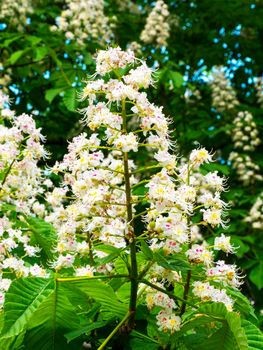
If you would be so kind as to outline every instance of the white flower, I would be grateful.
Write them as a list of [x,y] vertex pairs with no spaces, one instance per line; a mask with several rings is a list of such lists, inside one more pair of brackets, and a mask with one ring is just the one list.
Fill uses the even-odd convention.
[[232,299],[226,294],[225,290],[221,290],[216,288],[208,283],[208,282],[204,283],[197,281],[193,283],[194,289],[193,287],[193,292],[196,296],[201,298],[201,300],[206,301],[222,302],[227,307],[228,311],[232,311],[233,305],[234,303]]
[[214,243],[214,249],[217,250],[221,250],[227,253],[232,253],[234,252],[234,248],[231,244],[230,241],[230,237],[227,237],[223,234],[222,233],[220,237],[216,237]]
[[59,256],[55,262],[53,263],[53,267],[57,270],[61,269],[62,268],[67,268],[72,267],[74,262],[75,258],[73,255],[69,254],[65,255],[59,255]]
[[196,149],[191,152],[190,157],[191,166],[195,169],[197,168],[204,163],[208,163],[212,161],[212,157],[209,153],[205,148],[199,148],[201,149]]
[[123,51],[122,51],[120,47],[116,47],[118,48],[111,48],[107,50],[100,50],[97,55],[96,60],[96,71],[102,76],[111,71],[115,69],[122,68],[130,64],[133,64],[135,60],[134,54],[131,50]]
[[87,266],[78,268],[75,269],[75,272],[76,276],[85,276],[92,277],[94,273],[94,268],[88,265]]
[[174,331],[179,331],[181,326],[181,318],[172,313],[170,310],[164,309],[165,310],[161,310],[156,317],[157,319],[157,324],[159,327],[158,329],[161,331],[165,332],[169,331],[172,333],[176,332]]
[[148,67],[144,62],[143,64],[135,69],[130,69],[129,74],[124,77],[124,80],[126,84],[130,84],[138,88],[142,87],[146,89],[153,83],[152,76],[152,69]]
[[203,220],[209,224],[213,225],[211,226],[216,226],[220,225],[223,227],[225,227],[225,223],[222,219],[222,210],[220,209],[205,209],[207,210],[202,209],[201,211],[203,212]]
[[139,151],[138,150],[138,141],[136,135],[132,134],[134,133],[130,133],[126,135],[124,134],[121,135],[113,141],[114,146],[119,149],[120,149],[124,152],[128,152],[132,150],[135,152]]
[[207,266],[211,265],[211,264],[213,260],[213,253],[209,250],[207,249],[205,244],[202,245],[194,244],[191,248],[187,250],[185,254],[188,256],[189,261],[196,264],[203,263]]
[[217,263],[216,261],[216,266],[211,268],[207,269],[206,274],[208,278],[214,281],[219,282],[223,282],[223,285],[227,286],[228,285],[234,288],[237,288],[243,283],[239,280],[243,277],[238,275],[237,270],[235,265],[231,265],[227,264],[223,261],[218,261]]

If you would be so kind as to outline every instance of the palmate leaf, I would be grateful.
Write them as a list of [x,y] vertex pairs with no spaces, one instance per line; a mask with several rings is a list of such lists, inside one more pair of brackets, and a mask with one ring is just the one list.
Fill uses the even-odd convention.
[[[25,337],[25,345],[27,349],[50,350],[73,349],[81,349],[81,339],[77,342],[72,343],[72,345],[67,345],[67,341],[63,334],[80,328],[80,319],[76,313],[75,309],[69,301],[62,288],[57,283],[52,293],[40,306],[30,321],[29,329]],[[68,291],[68,293],[74,293],[74,291]]]
[[2,339],[16,336],[23,331],[27,327],[30,320],[43,301],[51,294],[54,288],[54,281],[50,279],[38,278],[24,278],[13,281],[7,293],[6,294],[4,306],[4,323],[0,338],[0,345],[1,343]]

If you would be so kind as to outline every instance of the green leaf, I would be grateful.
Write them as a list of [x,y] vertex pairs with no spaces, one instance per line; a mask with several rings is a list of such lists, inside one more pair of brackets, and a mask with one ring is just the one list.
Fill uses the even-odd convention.
[[[232,313],[227,313],[225,321],[221,320],[222,326],[216,330],[214,332],[212,335],[206,334],[205,332],[201,332],[205,325],[202,320],[198,326],[198,319],[194,325],[196,333],[185,336],[179,340],[184,342],[186,349],[197,350],[201,348],[204,350],[247,350],[247,339],[244,331],[240,324],[240,318],[238,314]],[[212,330],[215,326],[215,319],[205,328]]]
[[64,91],[65,87],[61,87],[59,88],[55,88],[47,90],[45,94],[45,98],[50,104],[56,96],[63,91]]
[[88,52],[86,52],[84,56],[84,63],[87,65],[94,64],[94,59],[93,59],[91,54]]
[[[247,340],[244,329],[241,326],[241,318],[239,314],[234,312],[228,312],[226,316],[226,320],[230,329],[232,333],[232,338],[234,338],[237,344],[239,350],[247,350]],[[230,348],[226,348],[228,349],[230,350]]]
[[77,92],[75,88],[71,88],[71,89],[66,90],[64,95],[63,97],[63,101],[65,105],[69,111],[76,111],[77,105]]
[[4,326],[1,334],[1,338],[6,338],[11,337],[17,335],[27,327],[29,321],[32,317],[35,312],[43,302],[52,292],[54,285],[54,281],[50,279],[40,278],[21,278],[23,279],[14,280],[6,294],[4,306]]
[[21,34],[17,34],[19,35],[15,35],[11,37],[8,39],[4,40],[3,44],[0,46],[7,47],[13,42],[16,41],[21,38]]
[[246,320],[242,320],[242,325],[246,335],[248,344],[248,350],[263,350],[263,335],[261,331],[254,325],[248,321]]
[[87,335],[93,330],[98,329],[104,327],[107,323],[107,321],[98,321],[96,322],[92,322],[92,323],[85,326],[80,329],[78,329],[74,331],[68,332],[70,333],[65,334],[65,336],[68,342],[70,342],[75,339],[79,337],[84,334],[88,334]]
[[29,227],[34,236],[35,241],[42,249],[47,259],[51,260],[53,258],[54,254],[52,251],[56,244],[57,238],[55,230],[53,226],[42,219],[33,217],[26,217],[26,218],[27,223],[28,221]]
[[[233,334],[227,324],[226,324],[218,330],[210,337],[202,343],[202,350],[212,350],[210,349],[217,350],[239,350],[241,349],[238,345],[234,337],[233,338]],[[245,348],[242,348],[247,350],[246,346]]]
[[23,345],[24,341],[25,332],[23,332],[16,336],[2,339],[1,337],[0,340],[0,348],[6,350],[11,350],[24,349]]
[[173,71],[169,70],[168,73],[168,78],[172,80],[174,86],[177,88],[181,87],[184,81],[184,79],[182,75],[178,72]]
[[230,288],[227,288],[227,294],[230,295],[235,302],[234,307],[234,309],[240,311],[243,317],[255,324],[259,323],[258,322],[258,320],[254,312],[254,309],[249,301],[242,293],[237,290],[234,290]]
[[8,61],[10,64],[14,64],[26,53],[31,49],[29,48],[27,48],[23,50],[19,50],[13,53],[10,57]]
[[[191,324],[198,333],[200,332],[200,326],[206,322],[206,316],[209,316],[212,320],[211,324],[218,323],[223,325],[206,339],[201,340],[202,346],[202,350],[247,350],[247,340],[244,329],[242,328],[240,315],[234,312],[228,312],[224,304],[220,303],[206,303],[201,305],[195,315],[200,315],[191,322],[187,323],[182,329],[182,332],[185,333],[185,331],[190,330]],[[185,340],[189,344],[192,340],[191,336],[187,336]],[[193,349],[197,349],[200,347],[195,347],[193,342]],[[198,320],[199,316],[201,318]]]
[[167,269],[176,271],[189,270],[190,266],[190,264],[184,260],[178,259],[168,256],[164,257],[162,254],[156,252],[155,254],[154,252],[154,261],[156,261],[158,265],[159,265]]
[[38,61],[42,60],[49,52],[49,48],[45,46],[41,47],[37,47],[35,50],[35,59]]
[[[69,301],[64,289],[57,283],[52,293],[40,306],[32,318],[29,325],[29,331],[28,331],[25,339],[25,343],[28,349],[49,350],[71,349],[72,347],[67,346],[67,342],[64,334],[79,328],[80,324],[80,320],[76,313],[75,309]],[[71,290],[70,289],[67,293],[77,293]],[[74,346],[75,343],[71,345]]]
[[244,254],[249,251],[249,246],[242,241],[238,236],[235,236],[231,235],[231,242],[236,248],[237,246],[236,252],[236,256],[240,258],[243,257]]
[[152,260],[153,258],[153,254],[147,243],[143,240],[141,240],[141,249],[143,253],[148,260]]
[[210,164],[206,164],[202,165],[202,169],[207,170],[205,171],[211,172],[218,171],[225,175],[229,175],[230,171],[230,167],[226,165],[222,165],[217,163],[208,163]]
[[122,303],[118,300],[114,291],[111,286],[98,280],[87,280],[83,281],[74,281],[68,282],[64,284],[64,288],[67,288],[67,285],[70,285],[80,289],[81,291],[85,292],[88,296],[92,298],[101,304],[101,310],[103,311],[111,317],[116,317],[123,318],[127,311],[128,305]]
[[227,313],[227,310],[224,304],[222,303],[213,303],[208,302],[203,304],[198,308],[197,314],[205,314],[213,316],[217,316],[219,318],[224,319]]
[[263,261],[259,261],[259,262],[251,271],[249,275],[250,280],[256,285],[259,290],[263,288]]
[[31,35],[27,35],[26,38],[27,42],[28,41],[33,45],[35,45],[42,41],[43,40],[39,37]]
[[160,345],[153,342],[148,341],[144,339],[132,338],[130,341],[130,343],[131,349],[136,350],[158,350]]

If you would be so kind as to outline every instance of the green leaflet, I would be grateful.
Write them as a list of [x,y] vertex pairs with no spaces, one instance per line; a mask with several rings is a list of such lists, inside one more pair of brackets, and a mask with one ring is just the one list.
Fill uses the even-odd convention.
[[80,326],[80,320],[74,308],[67,298],[67,294],[72,294],[75,292],[71,291],[67,291],[67,293],[57,284],[56,287],[46,300],[42,303],[32,318],[29,325],[30,330],[27,333],[25,337],[25,344],[28,349],[48,350],[73,349],[76,344],[75,342],[68,346],[66,338],[64,336],[65,333],[78,329]]
[[64,283],[64,287],[66,290],[67,285],[76,287],[83,292],[88,296],[92,298],[101,304],[101,311],[105,312],[106,319],[114,317],[123,318],[127,311],[128,305],[122,303],[118,300],[114,291],[111,286],[107,284],[97,280],[86,280],[82,281],[73,281]]
[[97,321],[99,322],[94,322],[74,331],[65,334],[65,338],[66,337],[68,342],[70,342],[76,338],[81,336],[81,335],[85,333],[86,334],[90,333],[93,330],[103,327],[107,324],[107,321]]
[[66,90],[64,95],[63,97],[63,101],[66,107],[69,111],[75,112],[77,108],[77,92],[75,88],[71,88],[67,90]]
[[153,260],[157,262],[157,264],[167,269],[176,271],[180,271],[189,270],[190,266],[190,264],[186,261],[182,259],[170,257],[167,256],[167,257],[161,254],[156,252],[153,256]]
[[61,87],[57,88],[53,88],[48,90],[46,90],[45,95],[45,99],[50,103],[52,102],[55,97],[59,94],[64,91],[65,87]]
[[246,320],[242,320],[242,325],[246,335],[248,344],[248,350],[262,350],[263,348],[263,335],[261,331],[254,325],[248,321]]
[[52,259],[53,255],[52,251],[54,246],[56,245],[56,241],[57,239],[55,231],[53,226],[42,219],[38,218],[30,217],[26,217],[30,229],[33,234],[35,242],[38,244],[44,253],[45,257],[50,260]]
[[6,294],[4,306],[4,325],[1,333],[0,340],[18,335],[22,331],[27,328],[29,322],[35,312],[43,302],[52,292],[54,288],[54,281],[50,279],[38,278],[24,278],[13,281],[10,288]]
[[[192,319],[185,323],[179,333],[181,344],[188,349],[198,350],[202,345],[202,350],[248,350],[248,343],[246,335],[241,323],[240,315],[234,312],[228,312],[222,303],[208,303],[202,305],[194,315]],[[213,333],[209,337],[205,332],[205,330],[210,328]],[[185,333],[193,329],[196,333],[191,333],[185,336]]]
[[257,265],[252,269],[249,275],[250,280],[256,285],[258,289],[262,289],[263,287],[263,261],[259,261]]

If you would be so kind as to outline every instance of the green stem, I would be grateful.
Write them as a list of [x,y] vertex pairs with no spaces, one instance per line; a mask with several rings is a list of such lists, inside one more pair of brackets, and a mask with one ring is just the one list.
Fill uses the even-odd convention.
[[[185,301],[183,303],[181,307],[180,316],[184,314],[185,313],[188,295],[190,288],[191,276],[192,272],[190,268],[187,273],[186,283],[184,287],[184,293],[183,297]],[[188,163],[188,170],[187,181],[187,185],[190,186],[190,177],[191,173],[190,160]],[[190,249],[192,245],[192,240],[191,233],[190,229],[188,233],[188,238],[189,242],[188,245],[188,249]],[[187,219],[188,227],[189,225],[189,216]]]
[[133,189],[145,183],[147,183],[151,180],[147,179],[145,180],[143,180],[139,182],[132,186],[132,190]]
[[89,248],[89,252],[90,264],[92,266],[94,266],[94,258],[92,248],[92,243],[91,238],[89,233],[87,233],[87,239]]
[[[134,328],[136,308],[137,301],[138,281],[138,272],[136,250],[136,245],[134,229],[133,220],[132,205],[131,190],[130,179],[130,175],[128,163],[128,153],[124,151],[123,156],[124,174],[125,182],[126,204],[127,209],[128,235],[128,240],[130,244],[130,257],[131,261],[130,278],[131,283],[130,296],[129,313],[130,311],[129,324],[129,329]],[[126,101],[122,99],[122,110],[123,126],[122,130],[124,134],[127,134],[127,129],[126,106]]]
[[152,266],[155,262],[154,261],[150,261],[146,266],[140,273],[138,277],[139,280],[143,279],[146,274],[148,271]]
[[103,342],[98,349],[99,350],[101,350],[105,348],[105,347],[111,339],[125,323],[130,317],[131,315],[129,311],[122,320],[113,330],[109,335]]
[[181,307],[180,315],[183,315],[186,309],[187,300],[190,287],[191,275],[191,270],[188,270],[187,275],[186,286],[185,284],[184,291],[184,301]]
[[8,168],[6,172],[2,181],[0,190],[1,190],[6,181],[9,174],[16,159],[17,158],[13,159]]
[[119,274],[117,275],[113,275],[91,276],[83,276],[68,278],[56,278],[56,281],[59,282],[69,282],[85,280],[89,280],[104,279],[121,278],[127,278],[130,276],[126,274]]
[[140,172],[144,172],[146,170],[161,168],[163,167],[160,165],[152,165],[154,166],[149,166],[140,168],[132,172],[132,174],[138,173]]

